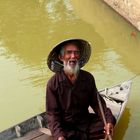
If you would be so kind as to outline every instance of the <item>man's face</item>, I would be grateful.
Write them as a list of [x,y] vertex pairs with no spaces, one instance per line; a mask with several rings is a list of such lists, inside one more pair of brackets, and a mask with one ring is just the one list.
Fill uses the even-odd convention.
[[60,60],[63,61],[64,66],[64,70],[67,71],[67,72],[72,74],[77,73],[77,72],[79,69],[79,63],[78,61],[80,57],[80,52],[78,48],[78,47],[73,44],[67,44],[69,45],[65,46],[63,52],[64,50],[63,55],[60,56]]

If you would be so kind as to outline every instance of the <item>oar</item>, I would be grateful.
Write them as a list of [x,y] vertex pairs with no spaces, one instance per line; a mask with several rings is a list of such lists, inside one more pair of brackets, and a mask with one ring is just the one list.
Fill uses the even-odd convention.
[[[99,93],[97,93],[97,97],[99,105],[99,106],[103,120],[105,127],[107,123],[106,120],[105,115],[103,109],[101,101],[99,97]],[[112,138],[110,134],[107,134],[105,138],[105,140],[110,139],[108,140],[112,140]]]

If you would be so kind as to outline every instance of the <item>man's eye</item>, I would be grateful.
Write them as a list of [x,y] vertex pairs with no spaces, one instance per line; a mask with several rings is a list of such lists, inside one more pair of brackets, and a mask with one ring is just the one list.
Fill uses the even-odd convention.
[[67,54],[76,54],[76,55],[81,53],[78,51],[67,50],[66,53]]

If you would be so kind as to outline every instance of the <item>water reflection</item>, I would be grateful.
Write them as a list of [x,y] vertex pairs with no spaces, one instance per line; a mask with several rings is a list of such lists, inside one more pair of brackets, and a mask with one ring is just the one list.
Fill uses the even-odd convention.
[[[57,22],[65,18],[66,17],[70,19],[70,21],[73,17],[75,20],[75,15],[74,17],[71,13],[72,10],[73,12],[73,9],[69,1],[70,0],[61,1],[63,0],[58,0],[54,1],[47,1],[45,6],[46,10],[46,11],[49,15],[49,20],[50,18],[53,22]],[[64,12],[60,13],[60,11],[66,11],[68,12]]]

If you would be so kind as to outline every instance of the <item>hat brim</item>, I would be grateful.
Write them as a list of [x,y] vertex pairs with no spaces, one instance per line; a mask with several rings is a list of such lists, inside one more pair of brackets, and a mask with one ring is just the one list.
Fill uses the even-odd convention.
[[77,45],[80,51],[80,55],[79,62],[80,68],[84,66],[88,61],[90,57],[91,53],[91,47],[90,43],[85,40],[81,39],[68,39],[66,40],[65,40],[56,45],[55,46],[52,50],[48,56],[47,63],[48,66],[50,70],[54,72],[58,72],[61,71],[62,67],[63,69],[63,64],[60,60],[59,57],[61,48],[67,44],[72,43],[74,43],[74,41]]

